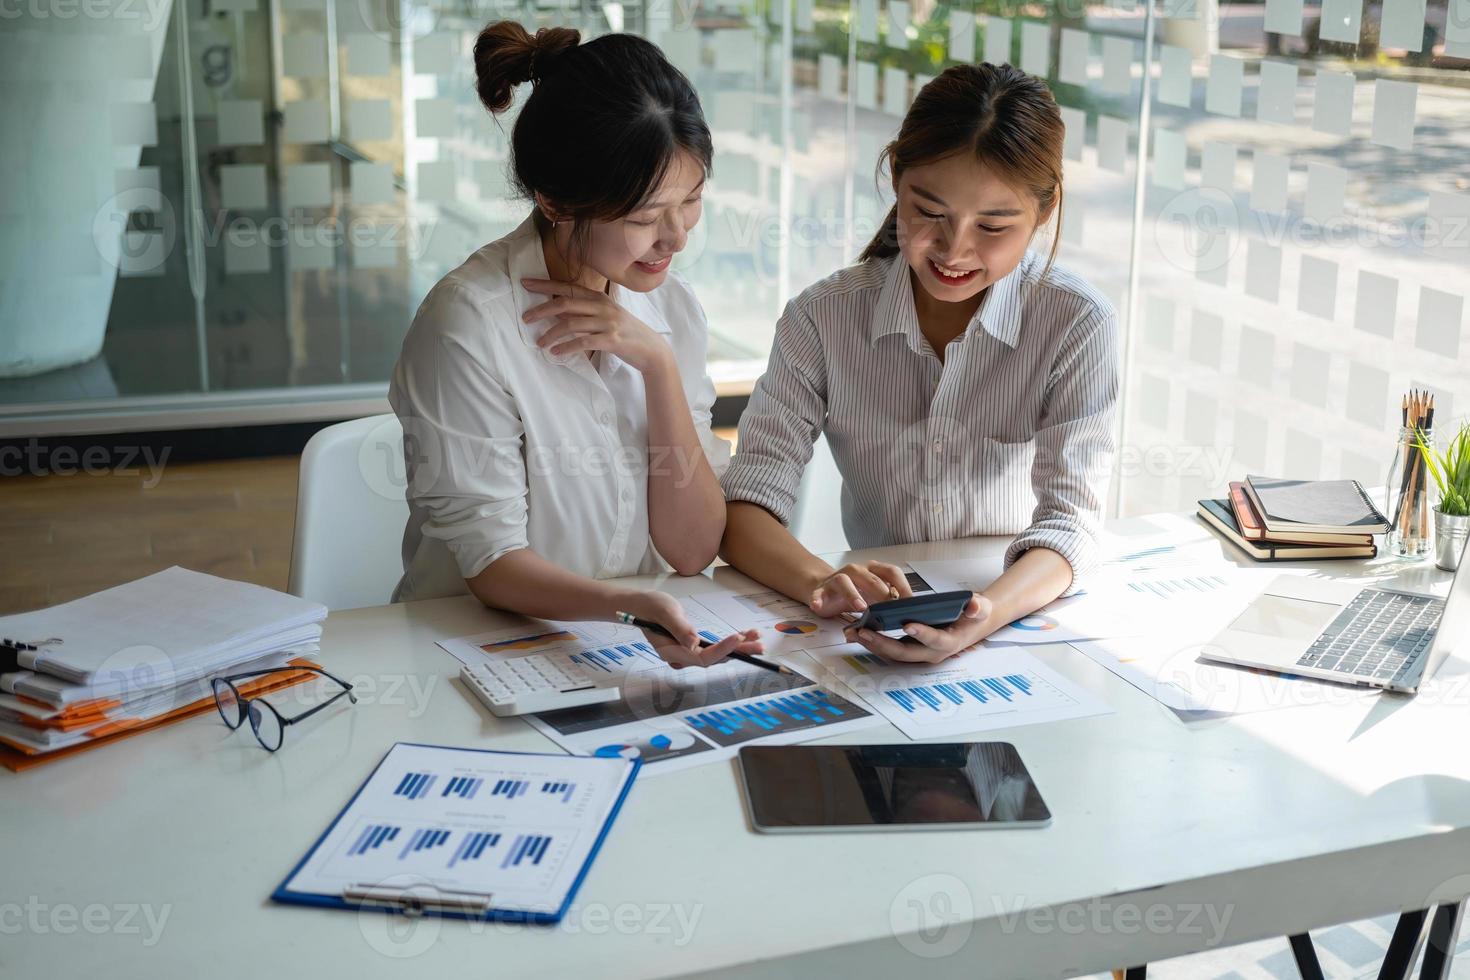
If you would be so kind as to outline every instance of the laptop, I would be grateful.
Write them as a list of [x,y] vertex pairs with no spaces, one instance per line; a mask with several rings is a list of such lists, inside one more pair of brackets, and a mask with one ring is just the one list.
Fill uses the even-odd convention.
[[1446,599],[1420,593],[1291,575],[1278,576],[1233,622],[1201,650],[1200,659],[1412,694],[1434,673],[1456,645],[1470,636],[1470,576],[1460,563]]

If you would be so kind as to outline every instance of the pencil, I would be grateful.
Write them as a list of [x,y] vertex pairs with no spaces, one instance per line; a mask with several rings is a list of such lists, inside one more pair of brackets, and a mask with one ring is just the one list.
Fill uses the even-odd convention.
[[1409,405],[1409,423],[1411,427],[1405,443],[1405,479],[1403,489],[1403,505],[1401,509],[1400,534],[1406,541],[1411,542],[1416,529],[1415,515],[1417,498],[1418,468],[1416,438],[1420,412],[1419,392],[1414,390],[1410,392]]
[[[658,623],[642,619],[625,612],[617,611],[614,615],[618,622],[630,625],[673,639],[677,639],[670,631]],[[768,671],[786,674],[794,673],[787,668],[759,658],[753,655],[739,652],[732,652],[727,657]],[[701,637],[699,642],[702,649],[715,645]]]
[[1413,461],[1412,452],[1412,442],[1410,429],[1413,395],[1413,391],[1405,394],[1401,400],[1402,436],[1401,446],[1403,458],[1398,503],[1392,518],[1394,528],[1401,537],[1407,534],[1407,519],[1409,496],[1410,475]]

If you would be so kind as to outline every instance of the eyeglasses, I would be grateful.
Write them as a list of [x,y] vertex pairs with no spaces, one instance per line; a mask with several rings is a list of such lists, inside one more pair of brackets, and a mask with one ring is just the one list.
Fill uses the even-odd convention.
[[[307,666],[284,666],[216,678],[212,682],[216,706],[227,727],[232,730],[239,728],[248,718],[251,729],[262,746],[273,753],[282,745],[285,728],[321,711],[346,695],[354,705],[357,701],[351,685],[320,668]],[[268,702],[243,696],[233,682],[242,679],[292,671],[309,671],[323,676],[342,686],[342,690],[324,702],[293,717],[284,717]]]

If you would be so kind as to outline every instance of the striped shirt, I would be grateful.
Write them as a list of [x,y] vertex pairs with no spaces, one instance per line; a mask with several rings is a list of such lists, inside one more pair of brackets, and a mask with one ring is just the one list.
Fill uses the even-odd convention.
[[758,503],[786,525],[794,512],[800,480],[819,434],[825,434],[842,479],[842,523],[851,547],[862,548],[982,535],[1015,534],[1003,559],[1007,568],[1028,548],[1044,546],[1062,554],[1073,567],[1072,595],[1098,560],[1098,536],[1114,448],[1112,425],[1119,383],[1117,318],[1109,300],[1081,278],[1055,265],[1042,279],[1046,258],[1028,251],[1016,270],[992,285],[964,333],[949,344],[942,364],[919,329],[908,266],[902,257],[875,259],[844,269],[805,290],[783,311],[768,365],[740,421],[737,452],[722,481],[728,500]]

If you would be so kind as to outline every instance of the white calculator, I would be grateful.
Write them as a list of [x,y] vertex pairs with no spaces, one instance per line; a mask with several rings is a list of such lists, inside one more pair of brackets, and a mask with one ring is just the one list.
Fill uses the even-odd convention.
[[530,655],[511,659],[493,661],[479,665],[461,667],[461,678],[496,716],[506,717],[618,700],[620,694],[619,687],[599,687],[584,669],[564,658],[553,659],[543,655]]

